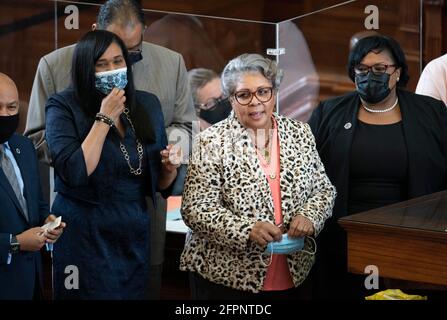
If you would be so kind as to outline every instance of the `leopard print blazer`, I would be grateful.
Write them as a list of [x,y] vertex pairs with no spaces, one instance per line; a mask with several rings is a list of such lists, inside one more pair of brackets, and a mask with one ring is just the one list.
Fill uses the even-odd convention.
[[[186,224],[190,229],[180,261],[180,270],[196,272],[209,281],[236,289],[254,292],[258,292],[262,289],[267,269],[261,262],[260,256],[266,250],[248,238],[254,224],[260,220],[274,223],[273,199],[267,180],[247,131],[232,112],[228,118],[200,133],[195,140],[189,166],[182,199],[181,213]],[[331,216],[336,192],[326,174],[315,146],[314,138],[308,125],[275,114],[280,144],[280,178],[282,211],[285,228],[288,228],[292,218],[299,214],[303,215],[312,221],[317,236],[323,227],[325,220]],[[287,256],[288,263],[294,284],[297,287],[307,276],[314,262],[314,257],[306,253],[298,252]],[[304,250],[313,251],[312,242],[306,238]]]

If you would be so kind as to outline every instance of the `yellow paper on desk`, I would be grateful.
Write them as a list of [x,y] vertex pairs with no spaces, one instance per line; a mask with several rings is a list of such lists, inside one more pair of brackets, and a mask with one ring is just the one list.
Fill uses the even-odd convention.
[[370,296],[366,297],[365,296],[365,300],[427,300],[427,296],[413,295],[409,295],[402,292],[401,290],[397,289],[387,289],[389,290],[382,291]]

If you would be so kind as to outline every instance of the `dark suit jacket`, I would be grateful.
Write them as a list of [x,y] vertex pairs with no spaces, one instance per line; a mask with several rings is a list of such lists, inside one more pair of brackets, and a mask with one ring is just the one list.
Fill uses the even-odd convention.
[[[426,96],[419,95],[398,89],[399,104],[401,109],[404,137],[407,146],[408,164],[408,199],[436,192],[445,189],[447,185],[447,112],[446,107],[442,102]],[[338,193],[333,212],[333,220],[345,216],[347,211],[350,151],[354,133],[357,125],[357,116],[360,103],[359,95],[355,92],[321,102],[319,106],[313,113],[309,123],[316,138],[316,145],[331,182],[335,185]]]
[[10,247],[10,234],[16,235],[28,229],[42,225],[49,212],[48,205],[42,200],[38,169],[38,163],[34,146],[30,140],[20,135],[15,134],[9,139],[9,144],[20,169],[24,184],[25,197],[27,200],[29,220],[28,222],[14,192],[2,169],[0,167],[0,300],[9,299],[32,299],[34,293],[35,281],[40,281],[41,269],[41,259],[40,252],[20,252],[12,257],[11,265],[6,264]]
[[[113,155],[102,152],[100,161],[92,174],[88,176],[81,144],[88,134],[93,124],[94,120],[85,115],[74,96],[74,91],[69,88],[50,97],[46,107],[46,137],[55,169],[55,190],[63,195],[95,205],[99,203],[101,199],[108,198],[111,188],[118,178],[112,174],[116,168]],[[167,146],[167,139],[160,102],[156,96],[148,92],[136,91],[136,97],[140,107],[148,108],[156,141],[152,143],[142,143],[146,153],[147,166],[149,170],[150,182],[147,189],[142,191],[153,200],[154,207],[155,205],[158,177],[161,170],[161,160],[160,151]],[[167,196],[171,193],[172,183],[170,190],[162,190],[162,195]]]

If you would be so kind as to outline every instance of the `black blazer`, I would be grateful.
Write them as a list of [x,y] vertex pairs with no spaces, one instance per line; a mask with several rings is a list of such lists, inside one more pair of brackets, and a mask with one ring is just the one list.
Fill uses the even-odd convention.
[[[444,103],[433,98],[404,91],[397,90],[401,110],[404,136],[407,148],[408,164],[408,197],[412,198],[444,190],[447,185],[447,111]],[[333,219],[345,216],[347,211],[350,151],[354,133],[358,122],[357,116],[360,104],[360,98],[356,91],[345,95],[324,101],[315,109],[309,122],[316,139],[316,145],[328,176],[337,189],[337,196],[333,213]]]
[[11,264],[6,264],[10,246],[10,234],[16,235],[30,228],[40,226],[44,223],[44,219],[49,215],[49,209],[47,204],[43,200],[41,194],[41,189],[38,170],[38,162],[35,150],[31,141],[27,138],[14,134],[8,141],[12,152],[20,169],[24,184],[24,195],[27,201],[28,212],[29,220],[26,219],[18,200],[13,190],[2,169],[0,167],[0,300],[9,299],[33,299],[35,281],[41,281],[41,259],[40,252],[20,252],[12,257]]

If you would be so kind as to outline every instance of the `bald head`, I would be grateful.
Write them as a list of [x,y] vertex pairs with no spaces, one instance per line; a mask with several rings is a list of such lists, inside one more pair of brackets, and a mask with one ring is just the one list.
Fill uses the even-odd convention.
[[3,73],[0,73],[0,116],[4,116],[17,114],[19,110],[19,102],[18,91],[16,86],[14,82],[10,77]]

